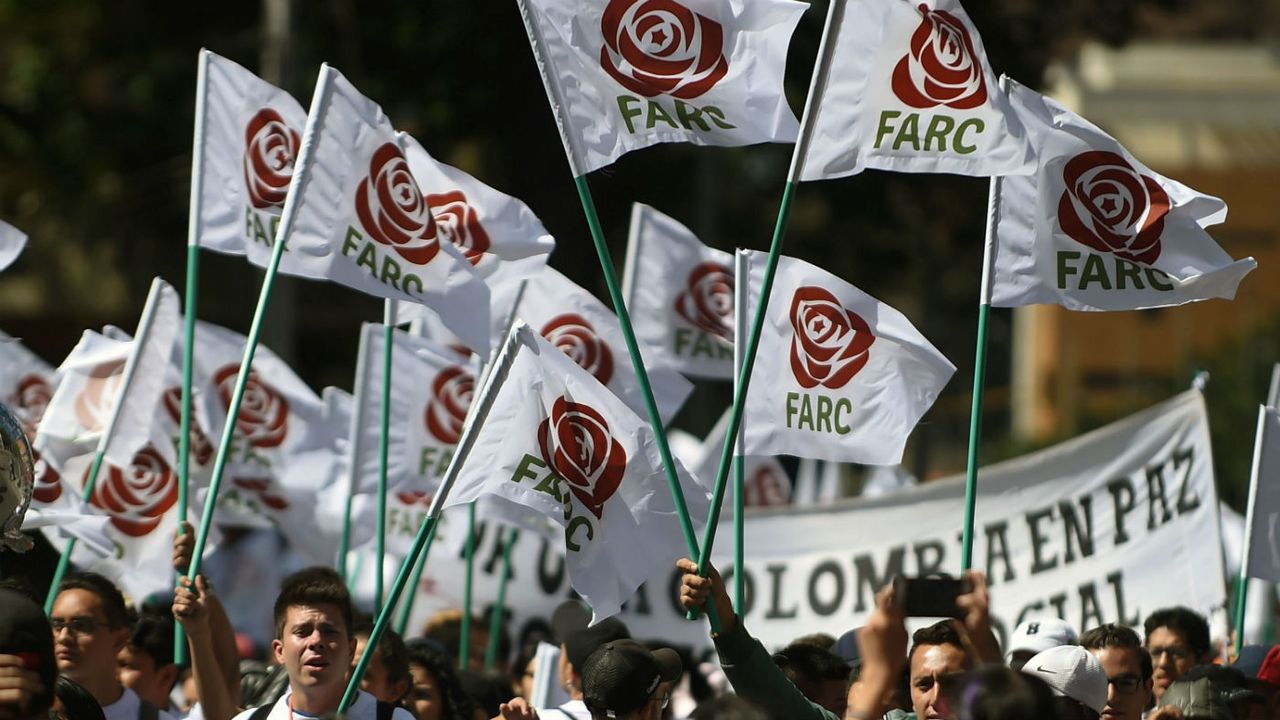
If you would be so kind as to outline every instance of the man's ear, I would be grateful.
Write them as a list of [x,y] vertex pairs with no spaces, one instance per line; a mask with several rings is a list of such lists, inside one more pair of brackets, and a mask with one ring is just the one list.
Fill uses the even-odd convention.
[[283,644],[279,638],[272,640],[272,650],[274,659],[276,664],[284,665]]
[[177,665],[171,663],[158,670],[157,674],[162,682],[162,686],[168,690],[172,690],[177,681],[179,674],[179,669]]
[[403,678],[392,685],[393,694],[398,700],[402,700],[407,694],[411,686],[411,678]]

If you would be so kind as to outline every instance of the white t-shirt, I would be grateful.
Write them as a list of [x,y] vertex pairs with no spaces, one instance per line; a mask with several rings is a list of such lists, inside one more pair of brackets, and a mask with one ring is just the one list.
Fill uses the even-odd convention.
[[[115,702],[102,708],[105,716],[106,720],[139,720],[139,713],[141,706],[141,699],[130,689],[124,686],[122,696]],[[164,710],[158,710],[158,720],[177,720],[172,714]]]
[[540,720],[574,720],[592,720],[592,716],[590,711],[582,700],[571,700],[554,708],[536,710]]
[[[357,698],[344,717],[348,720],[376,720],[377,712],[377,701],[375,697],[365,691],[358,691]],[[291,712],[289,706],[291,692],[286,691],[285,695],[276,702],[267,716],[267,720],[292,720],[310,720],[314,720],[320,716],[309,714],[295,709]],[[406,709],[397,706],[392,715],[392,720],[415,720],[414,716]],[[257,708],[250,708],[236,715],[232,720],[249,720]]]

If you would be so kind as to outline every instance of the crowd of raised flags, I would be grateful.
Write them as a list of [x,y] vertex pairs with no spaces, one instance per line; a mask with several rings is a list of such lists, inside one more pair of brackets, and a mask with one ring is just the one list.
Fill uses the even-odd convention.
[[[89,331],[56,371],[12,341],[0,342],[4,399],[28,425],[43,468],[35,499],[42,508],[83,498],[88,512],[106,515],[111,557],[98,557],[91,541],[63,558],[108,571],[135,594],[169,586],[168,539],[188,510],[203,512],[196,549],[205,549],[213,521],[276,525],[310,561],[328,563],[379,536],[389,502],[427,506],[425,531],[446,507],[475,502],[517,523],[541,516],[558,527],[573,586],[602,617],[614,613],[643,580],[681,554],[700,555],[695,528],[714,530],[733,454],[763,501],[790,493],[775,454],[884,466],[900,462],[907,438],[956,369],[901,313],[819,267],[781,255],[787,212],[800,182],[844,177],[868,169],[993,177],[981,306],[1051,303],[1078,310],[1125,310],[1231,296],[1254,260],[1232,260],[1204,229],[1225,219],[1225,204],[1153,172],[1100,129],[1037,93],[990,70],[976,29],[956,0],[832,0],[804,112],[797,120],[782,90],[788,42],[807,5],[789,0],[666,3],[671,13],[634,0],[517,0],[600,259],[613,308],[545,264],[556,243],[528,206],[437,160],[332,66],[322,66],[309,110],[239,65],[205,50],[200,53],[193,166],[189,278],[197,278],[198,248],[243,256],[268,271],[249,337],[198,321],[194,303],[157,278],[135,334]],[[669,141],[735,147],[763,142],[796,143],[770,252],[714,250],[658,208],[635,205],[622,284],[617,281],[585,176],[629,152]],[[387,323],[349,329],[361,349],[353,395],[332,387],[318,395],[257,341],[257,332],[276,271],[341,284],[387,300]],[[685,376],[736,382],[735,399],[691,475],[672,455],[664,428],[693,390]],[[393,548],[406,561],[382,607],[393,607],[431,534]],[[6,226],[0,228],[0,269],[21,250],[24,238]]]

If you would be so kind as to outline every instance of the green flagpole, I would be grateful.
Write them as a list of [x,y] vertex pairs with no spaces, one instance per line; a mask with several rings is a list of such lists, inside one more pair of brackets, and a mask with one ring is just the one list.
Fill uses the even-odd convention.
[[[107,448],[118,424],[125,401],[136,374],[139,357],[146,345],[160,299],[160,281],[157,277],[153,282],[139,320],[132,347],[123,368],[121,381],[110,416],[101,433],[90,468],[85,480],[81,496],[82,503],[88,505],[91,501]],[[71,535],[64,545],[49,588],[44,608],[46,615],[51,613],[59,586],[68,569],[71,556],[77,543],[76,538]]]
[[[991,177],[989,183],[988,212],[985,236],[975,356],[974,374],[967,459],[962,543],[961,572],[968,571],[972,566],[973,538],[976,509],[976,489],[981,426],[982,407],[987,349],[988,322],[991,305],[992,279],[992,269],[996,231],[999,217],[999,200],[1001,181],[1000,177]],[[1002,78],[1001,85],[1003,90],[1004,82]]]
[[[198,232],[202,206],[203,182],[204,129],[207,102],[207,72],[209,61],[209,52],[203,48],[199,53],[193,138],[192,172],[189,204],[190,208],[185,293],[182,379],[178,468],[178,511],[179,532],[183,532],[183,526],[187,519],[189,495],[189,464],[194,343],[198,285],[199,251]],[[179,667],[186,664],[187,645],[182,624],[174,623],[174,661]],[[175,568],[175,586],[185,570]]]
[[461,636],[459,656],[459,666],[462,670],[467,668],[470,660],[471,636],[471,619],[473,608],[473,590],[476,529],[476,502],[468,503],[468,533],[464,549],[465,567],[463,611],[461,622]]
[[349,470],[347,492],[344,505],[343,524],[338,552],[337,563],[338,571],[344,582],[350,587],[353,583],[353,577],[358,576],[358,571],[348,573],[348,557],[350,550],[353,501],[359,487],[359,464],[362,454],[364,429],[363,424],[363,403],[368,391],[367,355],[371,328],[367,326],[361,326],[354,384],[353,410],[349,432]]
[[279,264],[296,215],[299,189],[308,172],[317,129],[316,124],[327,103],[333,75],[322,67],[315,90],[300,150],[268,264],[251,324],[241,364],[229,405],[194,548],[189,574],[193,577],[199,574],[203,552],[212,523],[212,518],[236,425],[241,402],[252,364]]
[[[432,543],[439,523],[431,523],[424,550],[414,565],[408,584],[408,588],[417,589],[424,571],[429,549]],[[416,592],[412,592],[399,603],[399,609],[394,627],[396,632],[403,636],[409,622],[416,597]]]
[[397,310],[396,301],[387,299],[384,303],[384,319],[379,452],[378,500],[376,527],[376,553],[377,571],[375,579],[374,611],[381,610],[383,602],[383,589],[384,575],[389,442],[389,432],[394,344],[394,334]]
[[[610,298],[621,328],[632,366],[643,396],[649,421],[653,432],[685,540],[691,556],[699,556],[698,544],[662,421],[629,317],[620,286],[596,211],[585,173],[580,167],[574,145],[561,112],[564,107],[563,94],[543,58],[546,54],[537,19],[532,16],[525,0],[516,0],[518,5],[553,113],[601,268],[604,274]],[[718,629],[719,625],[713,606],[707,605],[713,629]]]
[[831,41],[832,29],[843,15],[846,2],[842,0],[832,0],[829,7],[798,135],[774,228],[747,346],[742,352],[743,361],[736,380],[733,404],[714,484],[710,514],[704,533],[703,549],[698,561],[699,573],[705,576],[709,564],[727,479],[742,425],[742,410],[746,400],[765,316],[786,231],[789,213],[803,170],[803,166],[810,140],[810,126],[819,107],[830,69],[833,45]]
[[502,571],[499,580],[498,592],[495,604],[492,609],[484,665],[486,669],[493,669],[496,665],[508,585],[511,577],[511,564],[512,550],[519,537],[519,529],[512,527],[510,531],[506,542],[503,547]]
[[[404,559],[391,586],[387,601],[379,611],[368,641],[368,647],[376,647],[391,620],[392,610],[400,600],[414,567],[429,551],[440,513],[464,462],[474,447],[477,435],[492,408],[498,390],[505,381],[519,350],[518,328],[514,328],[505,341],[497,359],[474,399],[472,413],[463,430],[435,497],[407,555]],[[365,652],[352,672],[338,710],[344,714],[355,699],[363,676],[374,654]]]

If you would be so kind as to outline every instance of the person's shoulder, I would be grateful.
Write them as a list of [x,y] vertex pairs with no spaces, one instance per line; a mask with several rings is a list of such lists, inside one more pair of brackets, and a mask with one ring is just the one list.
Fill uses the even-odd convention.
[[392,720],[415,720],[414,716],[408,709],[401,707],[396,707],[392,715]]
[[158,720],[180,720],[180,715],[168,710],[158,709]]
[[287,710],[287,701],[288,693],[273,702],[245,709],[233,716],[232,720],[250,720],[262,707],[266,706],[272,708],[268,713],[268,717],[283,705]]

